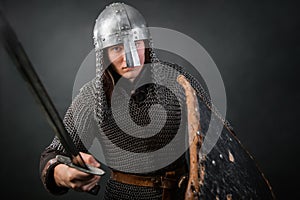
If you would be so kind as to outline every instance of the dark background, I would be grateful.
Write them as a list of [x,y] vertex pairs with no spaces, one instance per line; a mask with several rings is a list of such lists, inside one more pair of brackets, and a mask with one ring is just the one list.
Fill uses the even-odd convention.
[[[137,8],[146,18],[150,26],[164,27],[182,32],[199,42],[209,53],[218,67],[223,79],[227,94],[227,118],[233,125],[240,140],[253,156],[269,181],[278,199],[290,199],[298,194],[299,168],[299,105],[300,95],[297,80],[300,54],[299,39],[299,5],[294,1],[227,1],[223,0],[191,1],[157,0],[149,1],[134,0],[125,2]],[[42,1],[1,0],[1,8],[16,32],[33,65],[62,117],[71,101],[73,83],[80,64],[93,47],[92,32],[94,21],[100,12],[110,1],[91,0],[87,1],[52,0]],[[101,195],[95,196],[84,193],[71,192],[64,196],[56,197],[46,192],[39,178],[39,157],[44,148],[50,143],[54,134],[45,117],[22,78],[2,47],[1,48],[0,102],[1,108],[1,137],[0,141],[1,161],[1,195],[16,199],[99,199]]]

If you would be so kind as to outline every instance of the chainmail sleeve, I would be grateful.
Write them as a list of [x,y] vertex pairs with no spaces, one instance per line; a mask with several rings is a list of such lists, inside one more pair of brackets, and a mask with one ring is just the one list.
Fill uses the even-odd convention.
[[[70,135],[75,145],[80,152],[88,153],[89,144],[91,145],[94,137],[93,120],[94,120],[93,113],[93,107],[94,103],[93,96],[93,80],[84,85],[68,109],[64,117],[63,122],[67,131]],[[51,193],[57,195],[63,194],[67,192],[69,188],[64,188],[58,187],[55,183],[53,175],[54,171],[54,167],[59,163],[56,160],[56,155],[64,155],[68,156],[68,154],[62,145],[57,136],[55,136],[50,145],[45,148],[41,155],[40,160],[40,176],[45,188]]]

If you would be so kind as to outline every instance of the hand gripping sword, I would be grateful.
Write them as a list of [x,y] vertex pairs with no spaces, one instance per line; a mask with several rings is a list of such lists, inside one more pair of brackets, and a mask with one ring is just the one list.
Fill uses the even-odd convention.
[[[27,55],[18,39],[16,34],[12,28],[2,12],[0,10],[0,40],[3,44],[7,52],[17,67],[18,70],[22,75],[24,79],[27,83],[33,94],[35,96],[46,115],[56,134],[65,149],[72,157],[67,157],[60,155],[57,156],[57,161],[82,171],[88,173],[101,176],[105,173],[102,169],[91,166],[85,163],[78,150],[72,140],[72,139],[66,130],[64,125],[55,107],[43,85],[33,67]],[[96,195],[100,189],[100,185],[96,185],[89,193]]]

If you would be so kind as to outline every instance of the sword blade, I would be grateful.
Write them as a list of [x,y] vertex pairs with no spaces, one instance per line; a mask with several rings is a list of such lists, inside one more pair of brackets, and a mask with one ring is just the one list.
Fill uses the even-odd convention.
[[66,130],[61,118],[57,111],[46,90],[33,67],[24,49],[18,39],[16,34],[12,28],[2,12],[0,10],[0,39],[4,46],[4,47],[11,58],[24,79],[27,83],[33,94],[36,98],[43,111],[44,111],[50,124],[51,125],[60,141],[66,150],[71,156],[74,164],[85,169],[89,169],[82,158],[78,150],[74,144],[70,136]]

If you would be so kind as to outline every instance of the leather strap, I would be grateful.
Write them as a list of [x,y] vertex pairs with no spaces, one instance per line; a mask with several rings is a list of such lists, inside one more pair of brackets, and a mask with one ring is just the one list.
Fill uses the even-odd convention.
[[45,188],[50,192],[54,194],[58,195],[66,193],[69,189],[65,187],[60,187],[56,185],[54,178],[54,167],[61,163],[59,163],[56,158],[52,158],[54,159],[51,159],[47,162],[42,171],[41,176],[42,182]]
[[111,175],[111,179],[121,183],[139,186],[150,187],[157,187],[170,189],[178,187],[177,186],[178,180],[174,178],[170,178],[163,176],[142,176],[130,174],[125,173],[117,171],[112,171]]
[[50,170],[53,170],[55,166],[59,164],[56,158],[52,158],[54,159],[51,159],[47,162],[42,171],[41,177],[42,179],[43,184],[47,187],[45,188],[47,188],[48,179],[50,178],[49,175]]
[[147,187],[151,187],[162,188],[163,190],[162,196],[162,200],[170,200],[174,199],[174,195],[176,195],[174,191],[181,187],[183,182],[186,178],[187,177],[183,174],[187,171],[185,167],[183,167],[176,170],[166,172],[165,175],[161,176],[144,176],[132,174],[125,173],[118,171],[112,171],[111,174],[111,179],[121,183],[139,186]]

